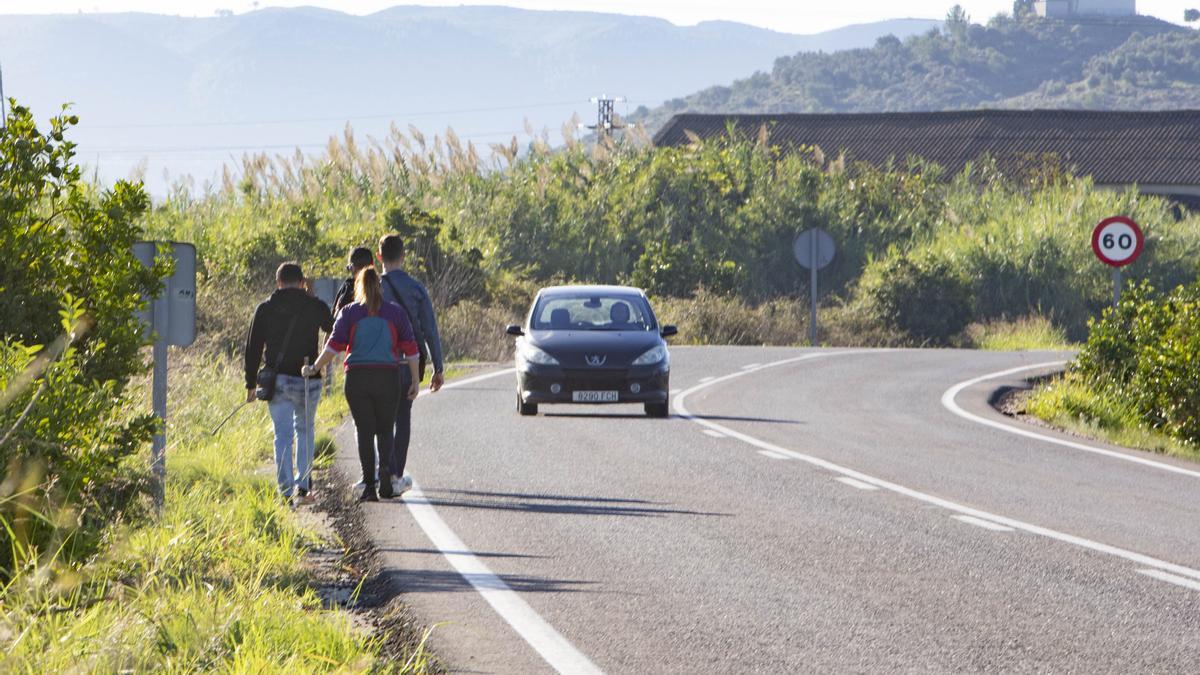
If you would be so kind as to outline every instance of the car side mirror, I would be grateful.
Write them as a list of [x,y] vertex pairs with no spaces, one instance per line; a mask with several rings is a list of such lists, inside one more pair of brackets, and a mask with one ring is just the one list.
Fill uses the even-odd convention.
[[511,336],[520,337],[526,335],[522,329],[519,325],[509,325],[506,329],[506,334]]
[[661,334],[663,338],[667,338],[678,335],[678,330],[676,326],[672,325],[667,325],[662,328]]

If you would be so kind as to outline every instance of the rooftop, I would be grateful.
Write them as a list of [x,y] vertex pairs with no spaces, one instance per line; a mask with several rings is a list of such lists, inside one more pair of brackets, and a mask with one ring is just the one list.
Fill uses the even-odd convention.
[[1091,175],[1098,184],[1147,184],[1200,186],[1200,110],[1153,112],[1046,110],[977,110],[971,111],[899,113],[745,115],[741,114],[685,114],[674,116],[653,140],[657,146],[682,146],[691,142],[688,131],[703,139],[724,136],[729,124],[748,138],[755,138],[765,124],[771,144],[790,149],[802,146],[817,146],[829,157],[844,152],[849,160],[881,165],[915,156],[940,164],[952,172],[959,172],[968,163],[987,155],[1003,162],[1053,154],[1080,175]]

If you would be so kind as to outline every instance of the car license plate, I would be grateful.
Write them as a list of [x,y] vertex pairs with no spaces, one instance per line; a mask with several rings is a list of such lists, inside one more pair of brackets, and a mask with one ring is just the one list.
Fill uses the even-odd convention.
[[580,403],[610,403],[619,401],[619,391],[575,391],[573,394],[573,401]]

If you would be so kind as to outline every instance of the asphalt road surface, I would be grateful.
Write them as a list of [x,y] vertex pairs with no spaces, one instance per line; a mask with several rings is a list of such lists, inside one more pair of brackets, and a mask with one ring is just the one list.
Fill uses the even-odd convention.
[[[1076,671],[1197,672],[1200,657],[1200,465],[1127,451],[1038,429],[1034,438],[987,406],[988,396],[1000,385],[1051,370],[1064,354],[945,351],[832,351],[762,348],[674,348],[672,352],[675,413],[669,420],[648,420],[638,407],[545,407],[537,418],[520,418],[514,410],[515,376],[491,372],[418,401],[410,471],[420,486],[403,501],[365,505],[365,512],[397,588],[422,620],[436,624],[433,648],[456,672],[551,672]],[[343,433],[339,462],[348,476],[358,474],[350,435]],[[976,378],[1017,368],[1028,370],[949,390]]]

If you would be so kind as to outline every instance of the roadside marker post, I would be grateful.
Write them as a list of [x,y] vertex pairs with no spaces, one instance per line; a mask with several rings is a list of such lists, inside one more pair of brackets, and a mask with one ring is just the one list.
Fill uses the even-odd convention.
[[814,347],[818,346],[818,270],[823,269],[831,263],[836,253],[836,246],[831,234],[820,228],[813,228],[798,235],[793,242],[794,257],[801,266],[810,270],[810,288],[811,302],[810,325],[810,345]]
[[1097,225],[1092,234],[1092,247],[1095,254],[1100,261],[1113,268],[1113,308],[1118,308],[1122,287],[1122,268],[1134,262],[1140,257],[1145,245],[1144,233],[1136,222],[1127,217],[1119,216],[1103,220]]
[[[333,278],[319,278],[312,281],[313,295],[324,302],[332,309],[336,298],[337,293],[343,283],[341,279]],[[324,375],[324,391],[327,396],[333,393],[333,387],[334,365],[332,361],[326,368]]]
[[147,309],[139,313],[148,335],[154,337],[153,358],[152,407],[155,415],[160,421],[160,431],[153,437],[151,466],[153,479],[153,493],[156,509],[160,511],[163,505],[166,471],[165,449],[166,445],[168,346],[189,347],[195,339],[196,250],[193,244],[168,242],[139,242],[134,245],[134,254],[144,266],[150,267],[159,255],[171,256],[175,265],[174,275],[165,280],[162,293],[149,301]]

